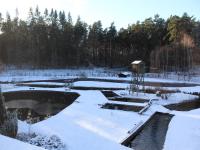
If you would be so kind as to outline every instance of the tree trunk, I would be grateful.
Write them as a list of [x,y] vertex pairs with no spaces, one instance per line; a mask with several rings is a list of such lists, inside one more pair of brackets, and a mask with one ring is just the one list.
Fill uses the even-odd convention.
[[1,87],[0,89],[0,125],[2,125],[6,119],[7,117],[7,112],[6,112],[4,98],[1,92]]

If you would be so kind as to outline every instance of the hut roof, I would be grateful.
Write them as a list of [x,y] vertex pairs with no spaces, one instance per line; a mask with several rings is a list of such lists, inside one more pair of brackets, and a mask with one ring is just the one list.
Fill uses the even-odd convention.
[[142,60],[136,60],[131,63],[132,64],[137,64],[135,65],[142,63]]

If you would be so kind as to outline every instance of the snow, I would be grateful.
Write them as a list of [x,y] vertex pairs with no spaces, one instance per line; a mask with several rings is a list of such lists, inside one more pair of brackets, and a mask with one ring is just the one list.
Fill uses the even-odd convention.
[[23,133],[21,132],[29,133],[29,130],[30,128],[32,126],[25,121],[22,121],[18,120],[18,133]]
[[122,72],[120,73],[126,76],[128,76],[132,74],[129,72]]
[[[164,150],[173,150],[177,149],[186,150],[198,150],[200,146],[199,140],[200,138],[200,109],[186,112],[171,111],[162,106],[177,103],[184,101],[197,99],[197,96],[184,93],[200,92],[200,86],[194,86],[192,87],[168,87],[165,89],[180,90],[180,92],[168,94],[168,99],[163,99],[153,94],[135,93],[132,95],[126,90],[114,91],[123,97],[149,99],[155,99],[149,109],[142,115],[140,115],[136,112],[132,112],[117,110],[102,109],[101,106],[106,103],[122,104],[127,105],[144,106],[148,103],[137,103],[113,101],[109,101],[100,91],[96,90],[80,91],[82,90],[70,90],[70,91],[79,93],[80,95],[73,104],[66,108],[56,115],[35,124],[30,125],[25,122],[19,121],[19,128],[18,133],[34,133],[50,137],[54,135],[58,136],[66,146],[67,150],[81,150],[85,149],[106,150],[128,150],[129,148],[125,147],[120,144],[125,137],[129,136],[128,131],[135,128],[140,122],[144,122],[156,111],[174,114],[175,115],[170,123],[164,146]],[[122,78],[116,77],[116,71],[104,72],[106,70],[99,69],[93,71],[89,70],[82,70],[65,69],[61,70],[18,70],[3,72],[0,76],[0,81],[8,82],[13,81],[44,80],[51,79],[63,79],[79,77],[83,75],[94,78],[130,81],[132,77]],[[11,150],[15,149],[26,150],[28,149],[33,150],[43,150],[41,148],[6,137],[0,135],[0,141],[2,149]],[[125,83],[101,82],[97,81],[76,81],[73,86],[94,87],[119,88],[127,88],[130,84]],[[69,91],[69,89],[63,88],[39,88],[19,87],[12,84],[1,84],[3,92],[27,90]],[[195,81],[200,81],[199,77],[192,78],[191,81],[181,81],[176,78],[170,78],[175,76],[173,75],[167,79],[159,78],[146,77],[145,81],[150,82],[173,83],[193,83],[200,84]],[[33,85],[36,84],[62,85],[65,83],[47,82],[34,82]]]
[[76,100],[80,103],[74,103],[64,110],[55,116],[41,122],[35,124],[31,126],[31,131],[45,134],[50,135],[54,134],[59,136],[65,143],[69,149],[73,149],[77,150],[82,149],[94,149],[98,150],[98,149],[102,150],[113,149],[117,150],[118,149],[129,149],[119,144],[123,138],[127,136],[127,132],[135,125],[142,120],[145,121],[149,116],[141,116],[136,113],[131,112],[119,111],[108,110],[99,108],[98,105],[107,102],[107,99],[103,96],[101,92],[97,91],[79,91],[80,97]]
[[0,141],[1,149],[4,150],[13,150],[17,149],[22,150],[45,150],[45,149],[35,146],[19,141],[18,140],[7,137],[0,135]]
[[146,103],[141,103],[131,102],[127,102],[113,101],[114,102],[110,101],[107,103],[112,104],[120,104],[132,106],[139,106],[144,107],[148,104]]
[[91,81],[76,81],[78,82],[74,82],[73,86],[76,87],[76,86],[81,87],[97,87],[104,88],[102,87],[109,88],[126,88],[130,86],[130,84],[122,83],[105,82]]
[[53,85],[64,86],[64,83],[50,82],[31,82],[27,83],[23,83],[23,85],[27,85],[25,84],[30,85]]
[[58,79],[75,78],[83,76],[83,75],[87,77],[91,76],[92,77],[112,77],[117,76],[117,72],[120,72],[118,71],[109,69],[101,68],[94,68],[88,69],[84,68],[80,69],[15,69],[11,68],[13,69],[7,69],[0,73],[0,81],[7,82],[27,81],[34,80],[41,80],[54,79]]
[[199,97],[194,95],[182,93],[173,93],[167,94],[168,98],[167,99],[163,99],[155,94],[149,94],[145,93],[145,94],[140,92],[132,94],[133,95],[129,95],[129,92],[124,90],[122,91],[122,90],[115,91],[116,94],[126,97],[131,98],[135,98],[146,99],[150,100],[153,99],[157,99],[153,101],[154,104],[165,105],[179,103],[184,101],[195,100],[199,98]]
[[130,64],[139,64],[143,61],[139,60],[135,60],[137,61],[134,61]]
[[193,87],[182,87],[181,86],[180,91],[188,93],[196,93],[194,92],[200,93],[200,86],[195,86]]
[[[77,149],[75,150],[84,149],[118,149],[129,149],[119,144],[128,134],[126,133],[133,127],[142,120],[144,122],[150,116],[141,116],[134,112],[116,111],[104,109],[101,109],[99,105],[109,102],[100,91],[84,91],[70,90],[73,92],[77,92],[81,95],[76,101],[79,103],[74,103],[55,116],[48,119],[32,125],[27,125],[26,123],[19,121],[19,133],[24,132],[26,133],[30,131],[49,136],[54,135],[59,136],[64,143],[70,149]],[[35,88],[32,90],[43,90],[66,91],[62,88],[53,88],[55,89],[47,88]],[[25,90],[29,90],[29,87],[17,87],[19,88],[6,90],[6,91]],[[71,140],[75,138],[77,140]]]
[[57,91],[66,92],[67,89],[67,92],[70,92],[69,89],[65,88],[49,88],[35,87],[29,87],[21,86],[23,87],[18,86],[13,88],[6,88],[5,90],[3,85],[2,88],[2,92],[6,92],[19,91],[25,91],[29,90],[30,91],[35,91],[33,90],[38,91],[42,90],[43,92],[43,90],[46,91]]
[[[128,149],[119,144],[128,134],[126,133],[140,122],[147,120],[152,113],[159,110],[164,112],[168,112],[170,111],[164,108],[159,105],[154,105],[146,112],[144,116],[138,115],[137,113],[114,110],[101,109],[99,105],[101,105],[109,101],[103,96],[101,92],[97,91],[82,91],[72,90],[73,92],[77,92],[81,95],[76,101],[79,103],[74,103],[55,116],[48,119],[35,124],[31,125],[31,132],[41,133],[48,136],[55,135],[59,136],[63,142],[67,145],[68,149],[76,150],[83,149]],[[29,125],[21,123],[22,128],[20,128],[19,132],[27,132]],[[35,88],[35,90],[43,90],[46,88]],[[179,94],[183,94],[183,98],[187,95],[192,96],[188,94],[178,93]],[[180,96],[176,95],[174,97],[178,98]],[[115,103],[123,103],[121,102],[112,102]],[[22,87],[23,91],[26,87]],[[58,90],[57,88],[52,90]],[[139,104],[144,106],[145,104]],[[51,90],[47,88],[46,90]],[[141,96],[145,94],[140,94]],[[145,96],[148,97],[146,93]],[[122,104],[127,104],[126,102]]]
[[200,146],[200,141],[199,143],[200,135],[200,109],[186,113],[179,113],[175,115],[169,125],[169,127],[166,138],[166,141],[164,145],[164,150],[175,150],[179,149],[184,150],[198,150]]

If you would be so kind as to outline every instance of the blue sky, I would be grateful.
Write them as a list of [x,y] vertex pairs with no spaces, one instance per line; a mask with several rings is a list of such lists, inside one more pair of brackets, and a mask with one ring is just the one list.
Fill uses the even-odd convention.
[[165,19],[171,15],[177,15],[181,16],[185,12],[192,16],[195,16],[199,21],[200,17],[200,0],[0,0],[0,10],[4,15],[7,10],[14,16],[16,7],[18,8],[20,17],[22,18],[26,18],[30,7],[34,8],[37,4],[43,13],[44,8],[54,8],[59,10],[63,10],[67,12],[70,11],[75,22],[78,15],[80,15],[83,21],[88,22],[86,23],[91,24],[95,21],[101,20],[103,24],[103,27],[108,27],[113,20],[118,29],[122,27],[126,28],[129,24],[135,23],[138,20],[143,21],[145,18],[152,17],[156,14],[158,14]]

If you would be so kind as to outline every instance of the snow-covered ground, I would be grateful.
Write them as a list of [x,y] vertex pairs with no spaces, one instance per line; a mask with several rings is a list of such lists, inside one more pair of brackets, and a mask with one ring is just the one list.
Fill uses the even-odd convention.
[[75,78],[80,77],[115,77],[117,76],[116,72],[118,72],[118,71],[102,68],[93,68],[91,69],[36,69],[38,70],[32,69],[7,69],[2,72],[0,72],[0,81],[7,82],[25,81],[34,80],[38,80],[57,79]]
[[15,139],[11,139],[11,138],[0,135],[0,143],[1,143],[0,145],[2,150],[17,150],[15,149],[22,150],[45,150],[45,149],[35,146],[25,143]]
[[30,83],[23,83],[24,85],[28,84],[29,85],[53,85],[64,86],[64,83],[50,82],[32,82]]
[[81,87],[97,87],[104,88],[102,87],[111,88],[126,88],[130,86],[130,84],[122,83],[105,82],[91,81],[76,81],[78,82],[74,82],[73,86],[76,87],[76,86]]
[[[132,128],[139,122],[142,121],[144,122],[150,116],[141,116],[136,113],[132,112],[127,112],[123,111],[102,109],[101,110],[100,105],[106,103],[108,100],[104,97],[102,93],[98,91],[76,91],[76,90],[72,92],[78,92],[81,96],[71,105],[55,116],[48,119],[32,125],[31,128],[31,132],[36,132],[34,133],[50,136],[55,135],[59,136],[64,143],[68,149],[76,150],[87,149],[105,150],[110,149],[129,149],[119,144],[128,134],[126,133]],[[23,123],[20,123],[19,132],[27,132],[29,126],[23,125]],[[24,86],[21,90],[25,90]],[[37,90],[37,88],[34,89]]]
[[[121,71],[120,69],[108,69],[104,68],[78,69],[19,69],[13,68],[15,69],[7,69],[2,72],[0,72],[0,81],[7,82],[25,81],[36,80],[60,79],[75,78],[79,78],[86,77],[91,78],[89,77],[96,78],[106,79],[121,80],[130,81],[132,77],[123,78],[119,78],[118,75]],[[199,80],[200,82],[199,74],[191,77],[190,80],[185,79],[173,73],[171,73],[166,77],[163,76],[165,75],[151,74],[146,74],[145,77],[145,81],[154,82],[162,82],[175,83],[173,82],[180,83],[195,83],[200,84]]]
[[175,115],[169,125],[169,128],[167,133],[166,140],[164,147],[164,150],[178,150],[176,149],[185,150],[198,150],[200,146],[200,141],[199,143],[200,135],[200,109],[196,109],[198,110],[193,110],[186,113],[174,112]]
[[188,93],[195,93],[195,92],[199,93],[200,91],[200,86],[195,86],[193,87],[183,87],[179,88],[180,90],[180,91]]
[[[158,99],[152,103],[151,107],[142,115],[135,112],[116,110],[102,109],[101,106],[106,103],[122,104],[126,105],[145,106],[147,103],[139,103],[123,102],[109,101],[99,90],[88,90],[84,91],[80,90],[70,90],[79,93],[80,95],[73,104],[66,108],[56,115],[35,124],[29,125],[25,122],[19,121],[19,129],[18,133],[34,133],[46,136],[50,136],[55,135],[59,137],[66,146],[66,150],[81,150],[85,149],[92,150],[127,150],[130,149],[120,144],[125,137],[129,136],[128,132],[136,127],[142,122],[144,123],[153,113],[157,111],[170,113],[175,115],[170,123],[164,146],[164,150],[173,150],[177,149],[186,150],[198,150],[200,146],[199,142],[200,136],[200,109],[186,112],[171,111],[162,106],[163,105],[178,103],[184,101],[197,99],[198,97],[193,95],[182,93],[200,92],[200,86],[193,87],[169,87],[166,89],[178,90],[181,92],[169,94],[167,99],[163,99],[155,94],[139,93],[130,95],[128,90],[123,90],[115,91],[118,95],[135,98],[152,99]],[[72,78],[82,76],[105,79],[121,80],[130,81],[132,78],[119,78],[112,72],[108,73],[101,70],[93,71],[62,70],[36,70],[32,71],[28,70],[23,72],[19,70],[15,71],[8,71],[0,74],[0,81],[19,81],[57,79],[61,79]],[[6,150],[12,150],[17,148],[21,150],[33,149],[34,150],[40,150],[41,148],[6,137],[0,135],[0,143],[2,143]],[[96,87],[119,88],[126,88],[130,85],[126,83],[100,82],[98,81],[78,81],[73,84],[73,86]],[[12,84],[2,84],[2,91],[31,90],[47,90],[66,91],[66,88],[39,88],[19,87]],[[193,83],[188,81],[180,81],[171,79],[166,79],[147,77],[145,81],[153,82],[174,83]],[[48,82],[36,82],[35,84],[64,85],[62,83]]]

